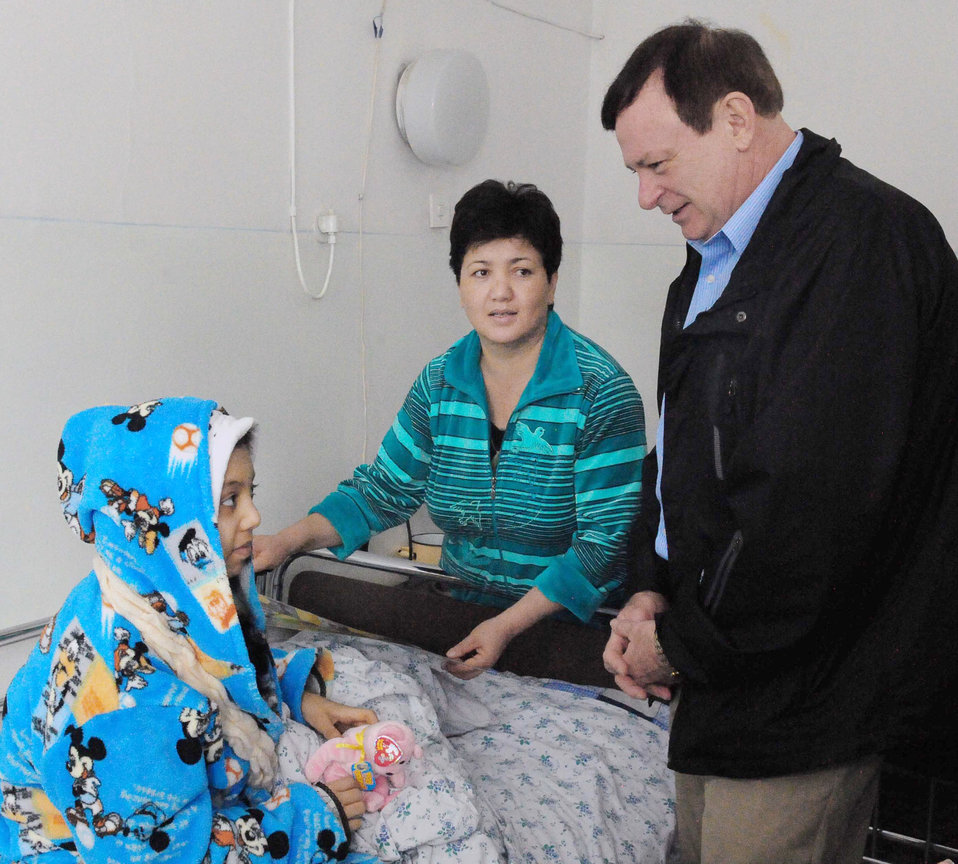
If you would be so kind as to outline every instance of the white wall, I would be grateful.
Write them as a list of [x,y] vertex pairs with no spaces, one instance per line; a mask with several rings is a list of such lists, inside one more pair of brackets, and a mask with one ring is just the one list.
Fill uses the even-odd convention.
[[[56,447],[63,422],[73,411],[95,404],[136,402],[168,393],[209,396],[262,420],[258,469],[265,530],[276,530],[299,516],[361,459],[363,448],[363,355],[367,359],[369,448],[375,447],[421,365],[467,329],[448,264],[447,232],[428,228],[428,194],[455,201],[467,187],[490,176],[539,182],[566,218],[569,255],[560,280],[559,307],[575,320],[579,223],[587,119],[584,110],[567,111],[587,97],[591,41],[515,15],[481,0],[390,0],[386,12],[370,142],[361,261],[358,205],[376,46],[372,25],[382,0],[302,0],[296,5],[298,205],[304,268],[315,291],[325,272],[325,254],[308,231],[316,212],[332,207],[341,215],[336,267],[327,298],[307,300],[296,279],[289,234],[288,3],[277,0],[72,0],[6,0],[0,7],[0,98],[4,107],[0,141],[0,341],[3,471],[0,477],[0,541],[4,578],[0,627],[47,616],[89,567],[92,551],[70,535],[58,511],[54,482]],[[484,63],[491,89],[490,133],[476,159],[459,169],[432,168],[419,163],[399,137],[393,111],[399,69],[427,49],[470,49]],[[576,28],[590,25],[591,4],[567,0],[549,3],[550,15]],[[359,339],[365,314],[366,351]]]
[[[489,176],[535,181],[552,197],[562,218],[567,251],[560,278],[558,310],[617,355],[637,378],[652,429],[658,318],[667,284],[685,257],[677,230],[659,214],[641,214],[612,135],[598,126],[599,105],[606,87],[639,39],[690,12],[751,30],[766,47],[786,90],[786,120],[838,138],[851,158],[926,202],[958,242],[950,152],[956,131],[954,86],[958,29],[951,2],[849,3],[723,0],[670,4],[624,0],[512,0],[512,5],[606,37],[600,41],[519,17],[484,0],[388,0],[375,97],[360,255],[358,198],[376,46],[370,23],[382,0],[299,0],[297,5],[298,207],[304,266],[315,289],[324,273],[324,252],[308,232],[315,213],[333,206],[342,221],[334,277],[323,302],[307,300],[296,281],[288,229],[288,3],[277,0],[71,0],[5,0],[0,6],[0,298],[0,403],[3,407],[0,542],[4,577],[0,627],[49,615],[88,567],[91,553],[65,529],[54,494],[55,453],[60,430],[69,413],[96,403],[131,403],[169,393],[209,396],[263,421],[257,468],[265,530],[275,530],[296,518],[362,457],[364,425],[373,450],[420,366],[466,329],[447,264],[447,232],[427,228],[427,199],[432,192],[454,202],[467,187]],[[459,169],[438,169],[420,164],[400,140],[391,112],[401,65],[434,47],[464,47],[480,57],[491,83],[490,134],[475,160]],[[368,378],[368,413],[364,421],[363,358]]]

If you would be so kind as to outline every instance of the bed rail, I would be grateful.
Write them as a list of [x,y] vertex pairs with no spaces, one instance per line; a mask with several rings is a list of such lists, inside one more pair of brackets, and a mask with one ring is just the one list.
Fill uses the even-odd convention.
[[273,571],[257,574],[257,586],[261,593],[283,602],[288,602],[289,585],[298,573],[308,570],[337,573],[370,582],[393,585],[410,581],[414,583],[427,579],[459,584],[458,580],[433,565],[423,564],[410,559],[384,556],[357,550],[343,562],[325,548],[292,555]]
[[[460,578],[447,573],[437,566],[402,557],[386,556],[358,550],[342,561],[325,548],[291,555],[276,570],[256,574],[258,590],[265,595],[283,602],[288,602],[289,583],[296,574],[305,570],[333,573],[385,585],[405,584],[412,588],[425,582],[447,586],[450,590],[458,588],[476,593],[486,593],[492,596],[512,597],[496,590],[494,586],[480,592]],[[607,606],[598,608],[597,616],[610,619],[619,613],[617,608]]]
[[946,860],[958,860],[958,779],[943,777],[899,765],[891,755],[882,769],[879,799],[872,817],[864,860],[866,864],[935,864]]
[[50,618],[46,618],[20,624],[0,630],[0,649],[7,646],[30,639],[35,639],[39,636],[43,629],[49,622]]
[[[456,597],[457,589],[468,591],[471,596],[481,594],[471,586],[435,567],[408,560],[358,552],[341,561],[325,550],[295,555],[272,573],[258,576],[259,589],[267,596],[344,625],[441,654],[464,637],[482,621],[497,615],[501,608]],[[608,636],[607,621],[616,614],[616,609],[602,608],[591,624],[553,618],[541,621],[511,641],[496,667],[517,674],[560,679],[571,683],[601,688],[614,687],[614,680],[602,665],[602,655]],[[498,596],[495,591],[486,591],[490,598]]]

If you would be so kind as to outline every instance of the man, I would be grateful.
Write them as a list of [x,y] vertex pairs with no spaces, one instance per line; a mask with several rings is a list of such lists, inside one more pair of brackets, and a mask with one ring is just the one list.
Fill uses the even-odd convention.
[[639,206],[668,214],[688,241],[686,265],[669,290],[662,328],[658,394],[661,417],[655,457],[646,460],[638,590],[614,622],[604,661],[622,689],[636,697],[675,695],[670,750],[677,788],[677,846],[683,862],[860,862],[883,753],[923,726],[931,705],[955,682],[954,626],[958,575],[958,263],[935,219],[920,204],[842,159],[838,143],[784,123],[782,89],[759,44],[745,33],[713,29],[691,20],[655,33],[639,45],[605,95],[601,122],[615,133],[627,167],[639,176]]

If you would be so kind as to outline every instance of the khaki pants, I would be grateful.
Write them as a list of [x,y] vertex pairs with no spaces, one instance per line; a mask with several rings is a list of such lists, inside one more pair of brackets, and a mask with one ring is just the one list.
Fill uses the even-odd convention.
[[834,768],[781,777],[744,780],[676,773],[676,850],[681,864],[861,864],[869,821],[877,795],[881,758],[873,756]]

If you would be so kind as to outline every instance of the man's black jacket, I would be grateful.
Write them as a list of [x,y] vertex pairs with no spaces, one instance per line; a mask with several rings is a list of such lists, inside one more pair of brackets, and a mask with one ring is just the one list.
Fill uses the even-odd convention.
[[683,772],[752,777],[794,773],[885,750],[921,730],[928,711],[955,680],[958,573],[958,263],[937,222],[922,205],[842,159],[838,144],[803,129],[804,143],[792,168],[786,172],[720,300],[686,329],[682,328],[701,260],[690,247],[686,266],[669,291],[662,329],[658,403],[666,396],[663,496],[669,545],[667,565],[651,551],[658,518],[654,457],[647,459],[644,483],[646,533],[637,588],[662,591],[672,606],[657,622],[665,653],[685,677],[671,738],[670,765]]

